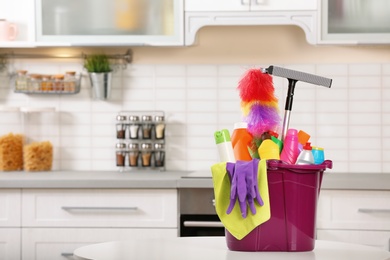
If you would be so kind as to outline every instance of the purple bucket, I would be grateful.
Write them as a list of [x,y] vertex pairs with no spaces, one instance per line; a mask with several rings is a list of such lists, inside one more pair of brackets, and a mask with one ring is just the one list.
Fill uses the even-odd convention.
[[257,227],[241,240],[238,240],[225,229],[225,235],[228,248],[233,251],[286,251],[290,252],[297,251],[311,251],[315,248],[316,214],[317,202],[321,185],[323,173],[327,168],[332,168],[332,161],[328,160],[318,165],[290,165],[277,160],[269,160],[267,163],[267,173],[270,202],[271,218],[266,222]]

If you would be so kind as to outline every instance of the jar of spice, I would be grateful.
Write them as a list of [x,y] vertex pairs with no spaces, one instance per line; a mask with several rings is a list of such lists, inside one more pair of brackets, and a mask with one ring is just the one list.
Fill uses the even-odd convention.
[[165,144],[159,143],[155,143],[154,146],[154,163],[155,167],[164,167],[165,156],[164,145]]
[[141,152],[142,166],[145,167],[149,167],[151,166],[152,148],[152,144],[150,143],[142,143],[141,146]]
[[138,164],[139,158],[139,147],[138,143],[129,143],[128,148],[128,158],[129,166],[132,167],[138,167],[139,163]]
[[76,88],[76,75],[75,71],[67,71],[65,72],[64,81],[64,91],[70,93],[75,92]]
[[129,138],[132,139],[138,139],[139,135],[138,136],[140,126],[139,117],[140,116],[129,116]]
[[159,140],[164,139],[165,135],[165,125],[164,116],[155,116],[155,139]]
[[54,91],[59,92],[63,92],[64,90],[64,75],[62,74],[58,74],[54,76],[54,85],[53,87]]
[[52,91],[53,87],[52,85],[51,76],[49,75],[42,75],[41,88],[42,91],[47,92]]
[[29,85],[28,86],[28,90],[32,92],[37,92],[41,90],[41,79],[42,79],[41,75],[37,74],[31,74],[30,77]]
[[119,167],[123,167],[125,166],[126,148],[126,144],[124,143],[117,143],[116,146],[116,165]]
[[118,139],[125,139],[126,131],[126,116],[122,115],[118,115],[116,118],[117,122],[116,126],[117,138]]
[[17,73],[15,81],[15,90],[23,91],[27,90],[28,79],[27,72],[26,70],[18,70]]
[[152,120],[152,116],[148,115],[143,115],[142,118],[142,126],[141,124],[142,132],[142,138],[145,139],[151,139],[152,131],[152,125],[153,127]]

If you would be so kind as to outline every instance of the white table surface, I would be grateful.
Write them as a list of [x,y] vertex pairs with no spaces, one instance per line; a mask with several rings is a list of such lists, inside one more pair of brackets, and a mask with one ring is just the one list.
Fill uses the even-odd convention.
[[75,259],[112,260],[158,260],[209,260],[220,260],[224,259],[229,260],[257,260],[261,259],[272,260],[342,260],[390,260],[390,252],[367,246],[345,243],[317,240],[314,251],[307,252],[245,252],[231,251],[226,247],[225,237],[183,237],[179,238],[155,239],[143,239],[123,241],[115,241],[89,245],[78,248],[74,252]]

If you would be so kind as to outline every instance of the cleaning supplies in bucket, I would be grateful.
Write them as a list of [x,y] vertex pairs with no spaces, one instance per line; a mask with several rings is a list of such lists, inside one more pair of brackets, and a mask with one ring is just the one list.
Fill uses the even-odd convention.
[[[294,164],[301,159],[298,155],[302,148],[305,153],[309,151],[307,144],[310,137],[307,133],[293,129],[289,131],[288,127],[295,85],[298,80],[314,84],[330,87],[332,80],[318,76],[285,69],[270,65],[267,69],[250,69],[240,81],[238,87],[243,117],[243,121],[247,123],[247,130],[253,137],[251,144],[246,143],[240,149],[249,148],[251,159],[246,154],[245,161],[238,154],[235,162],[222,162],[211,166],[214,189],[216,211],[226,230],[226,240],[229,249],[240,251],[309,251],[314,248],[315,236],[315,220],[316,206],[323,173],[326,168],[331,168],[332,162],[321,157],[321,149],[317,155],[319,164],[301,165]],[[285,108],[286,108],[281,137],[279,140],[280,118],[278,114],[278,100],[274,95],[274,89],[271,75],[288,78],[289,85]],[[235,138],[233,146],[241,141]],[[293,139],[286,138],[288,131]]]

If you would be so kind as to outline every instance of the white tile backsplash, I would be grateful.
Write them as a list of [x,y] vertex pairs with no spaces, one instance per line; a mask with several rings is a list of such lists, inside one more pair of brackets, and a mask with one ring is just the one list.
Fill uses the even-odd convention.
[[[13,106],[36,106],[55,107],[57,111],[55,119],[44,123],[52,131],[46,135],[55,145],[54,169],[71,170],[116,170],[115,161],[115,115],[121,111],[135,111],[164,110],[167,122],[166,137],[166,169],[171,170],[208,170],[213,163],[217,162],[218,156],[213,137],[214,131],[226,128],[232,131],[234,123],[241,120],[242,116],[237,87],[239,81],[248,69],[263,67],[250,64],[176,64],[131,64],[124,70],[115,72],[112,99],[105,101],[93,101],[88,76],[83,72],[81,92],[76,95],[63,96],[55,95],[28,95],[14,93],[10,87],[8,77],[3,72],[0,76],[0,105]],[[355,64],[283,64],[279,66],[332,78],[334,83],[330,89],[301,82],[297,82],[291,116],[290,126],[310,133],[313,145],[325,148],[325,156],[333,161],[333,172],[371,172],[390,173],[390,82],[390,64],[363,63]],[[70,69],[82,71],[81,64],[52,61],[39,62],[32,60],[21,60],[13,64],[29,70],[50,73],[56,73]],[[284,105],[288,82],[285,78],[274,77],[275,94],[278,98],[281,118],[284,114]],[[1,113],[1,130],[16,129],[20,123],[13,115]],[[31,132],[36,127],[29,125]]]

